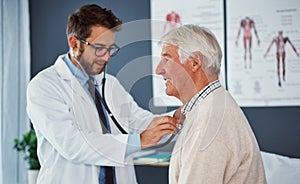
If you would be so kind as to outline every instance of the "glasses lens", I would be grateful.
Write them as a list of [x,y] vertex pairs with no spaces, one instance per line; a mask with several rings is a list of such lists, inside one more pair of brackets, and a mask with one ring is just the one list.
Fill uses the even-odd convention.
[[103,47],[97,47],[96,49],[95,47],[95,52],[96,56],[102,57],[103,56],[107,53],[107,48]]
[[108,51],[109,53],[109,55],[112,56],[116,55],[119,50],[119,48],[117,47],[112,47],[108,48],[104,47],[97,47],[95,51],[96,56],[101,57],[107,54]]
[[114,56],[118,53],[119,49],[118,47],[111,47],[110,50],[110,56]]

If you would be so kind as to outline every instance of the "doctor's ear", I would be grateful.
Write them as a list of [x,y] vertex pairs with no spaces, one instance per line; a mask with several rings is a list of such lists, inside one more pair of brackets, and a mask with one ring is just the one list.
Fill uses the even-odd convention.
[[68,39],[68,43],[70,48],[73,48],[73,50],[77,48],[78,39],[74,36],[69,36]]

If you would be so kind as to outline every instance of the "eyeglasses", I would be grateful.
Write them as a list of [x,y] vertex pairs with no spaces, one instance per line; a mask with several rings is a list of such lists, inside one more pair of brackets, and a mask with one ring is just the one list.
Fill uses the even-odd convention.
[[102,57],[106,55],[108,51],[110,57],[112,57],[116,55],[120,49],[116,44],[114,44],[110,47],[108,48],[104,46],[96,46],[82,39],[77,39],[84,44],[88,45],[95,49],[95,55],[99,57]]

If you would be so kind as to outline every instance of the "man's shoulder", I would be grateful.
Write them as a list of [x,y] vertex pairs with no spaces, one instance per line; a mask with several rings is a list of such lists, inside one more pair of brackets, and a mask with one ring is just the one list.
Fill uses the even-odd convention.
[[55,78],[55,79],[59,77],[58,73],[65,73],[67,68],[67,67],[63,60],[62,61],[62,57],[64,57],[64,55],[62,55],[58,57],[54,64],[51,65],[46,68],[45,68],[36,74],[33,78],[35,80],[40,80],[51,79]]
[[32,81],[39,80],[37,81],[41,80],[48,79],[52,77],[54,73],[56,73],[54,66],[53,64],[52,66],[50,66],[42,70],[35,75],[32,79]]

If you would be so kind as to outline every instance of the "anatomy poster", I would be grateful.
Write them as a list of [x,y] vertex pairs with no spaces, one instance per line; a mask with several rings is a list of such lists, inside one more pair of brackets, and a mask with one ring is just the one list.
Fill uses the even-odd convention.
[[215,35],[220,45],[223,52],[223,58],[221,71],[220,78],[221,83],[224,85],[224,51],[224,13],[223,0],[201,0],[187,1],[183,2],[182,0],[151,0],[151,29],[152,51],[152,60],[153,82],[153,100],[155,106],[178,106],[182,104],[174,97],[170,97],[165,94],[165,82],[161,76],[155,75],[155,71],[156,67],[160,60],[160,56],[161,48],[158,44],[159,39],[166,33],[171,30],[184,24],[195,24],[209,28]]
[[262,1],[256,0],[252,1],[244,0],[228,0],[226,3],[227,13],[226,17],[227,25],[226,27],[227,31],[227,79],[228,89],[233,96],[241,106],[287,106],[300,105],[300,36],[300,0],[268,0]]

